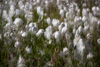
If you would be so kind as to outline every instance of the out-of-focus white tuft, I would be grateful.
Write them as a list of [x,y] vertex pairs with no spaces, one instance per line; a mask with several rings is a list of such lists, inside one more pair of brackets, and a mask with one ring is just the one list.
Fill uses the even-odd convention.
[[64,47],[63,50],[63,55],[67,55],[68,53],[68,48]]
[[23,44],[19,41],[16,41],[14,46],[17,48],[17,47],[21,47],[22,45]]
[[27,53],[31,53],[32,51],[30,50],[32,49],[27,46],[25,49],[27,52]]
[[20,18],[16,18],[14,22],[15,25],[19,27],[19,26],[23,24],[23,20]]
[[93,58],[93,54],[91,52],[87,55],[87,59],[89,59]]
[[24,58],[20,55],[17,63],[17,67],[25,67],[25,62]]
[[36,36],[41,36],[44,32],[43,28],[42,30],[41,28],[36,34]]
[[60,21],[58,19],[54,19],[53,18],[52,23],[54,27],[58,27],[60,25]]
[[54,37],[58,43],[61,39],[62,37],[62,36],[60,31],[56,31],[53,35],[54,35]]
[[100,37],[98,40],[97,38],[97,43],[100,44]]

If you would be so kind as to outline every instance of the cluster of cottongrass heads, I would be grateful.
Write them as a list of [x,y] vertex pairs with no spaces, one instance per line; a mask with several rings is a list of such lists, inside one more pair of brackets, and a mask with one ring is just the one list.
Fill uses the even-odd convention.
[[[100,4],[98,4],[99,1],[97,0],[93,1],[83,0],[78,2],[77,0],[29,0],[20,0],[12,1],[14,0],[10,0],[8,1],[4,1],[4,3],[8,5],[8,8],[7,9],[3,9],[1,14],[0,17],[0,67],[99,67],[100,65]],[[94,5],[93,3],[94,1]]]

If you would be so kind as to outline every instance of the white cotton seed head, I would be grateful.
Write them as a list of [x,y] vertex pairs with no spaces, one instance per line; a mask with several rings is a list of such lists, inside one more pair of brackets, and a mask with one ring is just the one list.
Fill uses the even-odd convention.
[[53,33],[53,27],[52,26],[48,26],[46,29],[46,32],[45,30],[44,35],[47,40],[51,40],[51,39],[53,36],[52,31]]
[[66,26],[64,27],[63,27],[61,32],[64,34],[65,33],[70,29]]
[[27,52],[27,53],[31,53],[32,51],[30,50],[32,49],[27,46],[25,49]]
[[53,36],[53,34],[49,32],[44,32],[44,35],[47,40],[51,40],[51,39]]
[[11,25],[12,24],[8,22],[8,24],[7,22],[5,27],[10,27]]
[[82,26],[79,26],[78,28],[78,32],[81,33],[83,30]]
[[82,57],[83,55],[83,50],[85,49],[85,45],[84,44],[83,39],[79,39],[78,43],[77,44],[77,48],[78,52]]
[[40,3],[40,0],[36,0],[37,3]]
[[83,30],[85,31],[83,32],[88,32],[89,28],[89,25],[85,26]]
[[87,39],[91,39],[92,35],[89,33],[87,33],[86,37]]
[[100,9],[98,6],[96,9],[98,12]]
[[80,36],[78,34],[74,39],[73,41],[74,47],[76,46],[80,39]]
[[34,27],[38,27],[37,23],[36,22],[32,24],[34,24]]
[[27,32],[23,32],[22,35],[22,37],[27,37]]
[[3,10],[2,18],[3,17],[6,21],[8,17],[7,18],[8,15],[6,10]]
[[37,10],[38,15],[43,16],[44,12],[43,13],[43,8],[39,6],[38,5]]
[[47,43],[51,44],[52,42],[52,40],[48,40],[50,41]]
[[84,25],[85,26],[89,25],[89,23],[87,22],[85,22]]
[[65,25],[66,24],[62,22],[58,27],[59,31],[63,30],[62,29]]
[[76,29],[74,27],[73,29],[73,34],[77,33],[76,32]]
[[86,9],[89,14],[90,10],[90,9],[88,8]]
[[33,17],[33,15],[31,14],[25,14],[25,18],[29,21],[31,21]]
[[38,27],[36,23],[31,22],[29,25],[29,32],[32,32],[30,33],[36,34],[38,30]]
[[92,11],[96,11],[96,6],[93,6],[92,9]]
[[79,35],[80,34],[78,29],[77,28],[75,35],[78,34]]
[[16,18],[14,22],[15,25],[18,26],[22,25],[23,24],[23,20],[19,18]]
[[57,0],[57,4],[60,4],[60,0]]
[[19,8],[21,9],[21,8],[24,4],[23,5],[23,1],[20,0],[18,3]]
[[15,10],[15,6],[14,5],[10,5],[10,10]]
[[11,38],[14,34],[15,33],[10,33]]
[[74,22],[78,24],[79,25],[81,25],[82,19],[82,17],[77,17],[77,15],[74,19]]
[[98,40],[97,38],[97,43],[100,44],[100,37]]
[[15,13],[14,9],[10,10],[9,11],[9,17],[12,17],[16,14]]
[[80,9],[77,8],[76,12],[77,10],[77,16],[81,15],[80,14]]
[[15,11],[16,16],[20,15],[22,13],[20,9],[16,9],[16,13]]
[[86,7],[86,3],[82,3],[84,4],[81,6]]
[[56,31],[53,35],[54,35],[55,39],[59,41],[60,39],[61,41],[61,36],[62,36],[60,31]]
[[59,10],[62,9],[62,5],[58,5]]
[[28,24],[30,25],[29,26],[30,28],[34,26],[34,23],[32,22]]
[[31,27],[33,28],[29,28],[29,32],[34,33],[32,34],[36,34],[38,30],[38,27]]
[[13,25],[13,21],[11,17],[10,17],[8,18],[7,19],[8,23],[12,24],[9,26]]
[[91,52],[87,55],[87,59],[89,59],[93,58],[93,54]]
[[23,8],[25,10],[24,6],[25,7],[23,4],[22,6],[18,7],[22,10]]
[[64,10],[61,9],[59,14],[62,15],[64,15]]
[[66,18],[70,15],[68,14],[70,13],[66,12]]
[[46,19],[47,24],[50,25],[51,24],[51,20],[50,17]]
[[54,27],[58,27],[60,25],[60,21],[56,19],[54,19],[53,18],[52,23]]
[[82,14],[83,16],[87,16],[88,14],[87,15],[87,10],[84,8],[83,7]]
[[19,34],[21,35],[25,32],[22,30],[18,32],[20,33]]
[[47,40],[51,40],[51,39],[53,36],[52,31],[53,33],[53,27],[52,26],[48,26],[46,29],[46,32],[45,30],[44,35]]
[[49,3],[48,0],[45,1],[45,6],[48,8]]
[[46,29],[46,32],[51,33],[53,32],[53,27],[52,26],[48,26]]
[[68,48],[64,47],[63,50],[63,55],[67,55],[68,53]]
[[66,7],[64,7],[64,11],[66,11]]
[[17,67],[25,67],[25,62],[24,58],[20,55],[17,63]]
[[17,47],[21,47],[22,45],[23,44],[19,41],[16,41],[14,46],[17,48]]
[[10,32],[6,32],[5,34],[4,32],[4,37],[8,38],[10,36]]
[[44,32],[43,28],[42,30],[41,28],[36,34],[36,36],[41,36]]
[[83,16],[82,19],[83,22],[86,22],[87,21],[87,17],[85,16]]
[[97,24],[100,25],[100,21],[98,21]]
[[90,20],[91,24],[92,25],[97,25],[97,23],[98,19],[95,17],[91,17],[91,22]]

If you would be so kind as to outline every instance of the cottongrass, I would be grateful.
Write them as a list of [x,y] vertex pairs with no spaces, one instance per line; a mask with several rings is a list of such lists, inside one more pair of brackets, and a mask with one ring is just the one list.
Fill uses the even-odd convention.
[[[100,54],[100,22],[99,18],[100,14],[100,4],[97,4],[96,1],[89,1],[89,2],[85,0],[80,1],[76,0],[75,1],[71,0],[56,0],[58,1],[52,0],[33,0],[27,1],[29,0],[23,1],[25,0],[18,0],[17,2],[10,0],[12,1],[8,1],[4,2],[10,7],[8,8],[3,10],[2,13],[1,15],[0,13],[0,47],[0,58],[1,62],[0,63],[0,67],[11,67],[11,65],[19,67],[46,67],[50,66],[59,67],[87,67],[99,67],[100,65],[100,58],[99,60]],[[93,4],[93,2],[95,2],[96,4]],[[9,63],[12,62],[12,64]],[[13,59],[12,57],[13,55]]]

